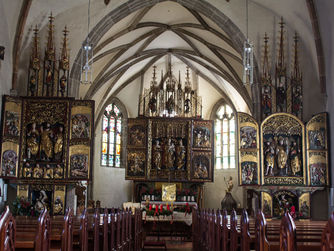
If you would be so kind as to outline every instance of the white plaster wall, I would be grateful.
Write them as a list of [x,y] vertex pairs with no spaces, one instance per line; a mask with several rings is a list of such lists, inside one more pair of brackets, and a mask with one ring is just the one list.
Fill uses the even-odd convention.
[[[333,46],[334,38],[334,24],[332,16],[334,9],[334,1],[321,0],[317,0],[315,3],[318,14],[320,29],[321,36],[323,44],[325,61],[326,70],[327,98],[327,109],[326,109],[329,113],[329,126],[331,131],[330,136],[330,142],[333,146],[334,139],[334,135],[333,131],[334,125],[334,69],[334,50]],[[331,172],[331,188],[329,192],[329,197],[327,194],[329,205],[329,213],[334,211],[334,162],[332,157],[330,166]],[[334,147],[332,146],[330,150],[329,156],[333,156],[334,152]]]
[[93,178],[93,200],[101,200],[101,207],[121,207],[123,202],[131,201],[132,189],[132,181],[125,181],[125,168],[115,168],[105,167],[100,165],[101,153],[100,155],[101,147],[101,122],[96,124],[97,129],[95,135],[94,155]]

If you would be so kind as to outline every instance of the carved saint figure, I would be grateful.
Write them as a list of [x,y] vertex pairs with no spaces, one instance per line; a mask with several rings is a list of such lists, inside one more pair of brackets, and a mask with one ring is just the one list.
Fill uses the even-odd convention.
[[56,167],[54,170],[53,175],[54,173],[54,178],[59,179],[63,178],[63,169],[58,163]]
[[183,143],[182,139],[179,139],[179,143],[176,147],[177,164],[177,169],[184,169],[185,161],[185,153],[186,153],[184,145],[183,147]]
[[53,133],[50,127],[50,125],[48,122],[45,129],[44,130],[42,125],[41,127],[41,143],[40,147],[41,153],[41,158],[44,160],[50,160],[53,156],[53,142],[52,144]]
[[174,157],[175,149],[174,143],[173,143],[171,138],[170,138],[168,139],[167,140],[167,145],[165,142],[164,149],[164,164],[166,168],[170,169],[174,167],[175,155]]
[[32,168],[31,167],[29,163],[27,163],[29,162],[25,163],[23,170],[23,173],[22,174],[24,178],[31,178],[33,174]]
[[28,132],[27,137],[27,158],[30,159],[34,157],[35,158],[38,152],[39,148],[39,133],[37,129],[36,128],[36,123],[33,123],[32,126],[31,130]]
[[38,165],[40,164],[36,164],[36,166],[33,170],[33,178],[37,178],[39,179],[43,178],[43,169]]
[[266,142],[267,147],[265,151],[266,170],[266,174],[264,175],[274,175],[273,169],[274,171],[274,165],[275,151],[273,147],[271,142],[269,141]]
[[281,174],[287,174],[286,164],[287,164],[288,157],[284,144],[284,140],[281,136],[279,139],[279,145],[277,147],[277,161],[278,167],[280,171]]
[[158,138],[155,142],[155,145],[153,147],[153,159],[154,167],[159,170],[161,169],[161,148]]
[[54,214],[61,214],[63,210],[63,203],[60,196],[57,196],[54,203]]
[[44,179],[52,179],[53,177],[53,170],[50,166],[50,165],[47,164],[45,169],[44,170]]
[[64,97],[65,95],[67,83],[67,79],[65,75],[63,75],[60,79],[59,87],[60,89],[61,96]]
[[56,136],[56,142],[55,140],[54,150],[55,158],[56,160],[60,160],[62,156],[63,144],[63,127],[61,126],[60,125],[59,130]]

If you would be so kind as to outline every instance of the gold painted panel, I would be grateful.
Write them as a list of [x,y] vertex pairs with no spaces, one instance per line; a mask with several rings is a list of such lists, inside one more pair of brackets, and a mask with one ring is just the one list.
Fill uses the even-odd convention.
[[147,141],[147,122],[149,121],[142,119],[128,119],[128,147],[134,147],[145,148],[147,144],[146,139]]
[[194,181],[213,181],[213,175],[212,154],[211,152],[197,151],[193,151],[192,156],[192,171],[191,180]]
[[266,218],[272,218],[272,197],[269,193],[263,192],[261,192],[261,202],[262,210]]
[[19,143],[19,139],[21,132],[21,126],[22,100],[19,98],[12,97],[8,96],[4,96],[3,118],[3,125],[2,138],[3,136],[2,142],[9,141],[17,143]]
[[146,176],[146,150],[136,149],[128,149],[127,154],[127,160],[126,175],[125,179],[140,180],[145,180]]
[[27,184],[23,185],[17,185],[17,197],[19,198],[24,197],[22,198],[28,199],[29,193],[29,185],[25,185]]
[[5,177],[18,177],[18,165],[19,149],[19,145],[15,143],[6,141],[8,142],[2,142],[1,157],[1,171],[0,176]]
[[81,105],[78,101],[74,101],[72,106],[71,109],[70,132],[70,136],[71,140],[73,139],[77,140],[84,139],[91,139],[92,132],[93,116],[93,105],[92,101],[81,101],[86,105]]
[[309,185],[314,186],[325,186],[329,184],[328,158],[328,140],[327,117],[327,113],[320,113],[320,114],[313,116],[310,121],[306,125],[306,139],[307,149],[308,177],[308,181]]
[[254,118],[248,114],[244,113],[238,113],[238,134],[239,162],[238,160],[239,166],[239,185],[257,185],[260,183],[259,150],[259,129],[258,124]]
[[162,187],[162,201],[175,201],[176,199],[176,184],[163,184]]
[[82,145],[77,145],[73,146],[70,146],[69,151],[69,164],[68,177],[74,179],[89,179],[90,175],[90,153],[91,151],[90,146]]
[[65,201],[66,195],[66,186],[62,185],[55,185],[54,189],[53,204],[53,215],[63,215],[64,213],[65,205],[66,199]]
[[304,193],[300,195],[299,200],[299,218],[310,218],[310,193]]

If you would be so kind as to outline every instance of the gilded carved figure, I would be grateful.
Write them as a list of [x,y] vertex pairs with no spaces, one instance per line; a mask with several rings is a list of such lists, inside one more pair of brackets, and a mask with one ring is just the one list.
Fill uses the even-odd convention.
[[47,123],[45,128],[44,129],[42,125],[41,128],[41,141],[40,145],[41,155],[42,160],[49,160],[53,158],[53,145],[52,141],[53,137],[53,133],[50,127],[50,125],[51,124]]

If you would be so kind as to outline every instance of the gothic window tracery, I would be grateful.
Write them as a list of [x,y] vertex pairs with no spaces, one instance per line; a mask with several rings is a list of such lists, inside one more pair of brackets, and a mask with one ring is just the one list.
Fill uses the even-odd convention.
[[105,109],[102,120],[102,140],[101,161],[101,165],[111,167],[121,167],[121,147],[122,125],[123,127],[122,119],[123,117],[122,112],[118,106],[114,103],[110,103]]

